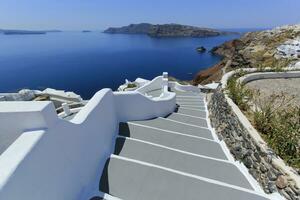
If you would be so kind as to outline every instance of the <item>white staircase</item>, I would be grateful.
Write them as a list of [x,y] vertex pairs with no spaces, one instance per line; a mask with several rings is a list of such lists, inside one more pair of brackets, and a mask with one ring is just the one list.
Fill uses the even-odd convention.
[[11,200],[25,199],[36,200],[67,200],[71,199],[96,200],[102,199],[113,200],[197,200],[201,199],[210,200],[261,200],[270,198],[263,193],[240,165],[234,162],[223,142],[219,141],[210,126],[205,96],[197,87],[169,82],[166,73],[143,85],[135,91],[125,92],[114,92],[109,89],[104,89],[98,92],[81,108],[72,117],[65,120],[57,116],[54,106],[51,102],[0,102],[0,146],[0,199]]
[[[215,200],[258,200],[267,199],[264,195],[255,190],[249,179],[226,154],[226,150],[222,146],[220,142],[213,133],[209,124],[207,113],[207,107],[205,101],[205,95],[199,92],[192,92],[172,90],[177,93],[177,103],[178,107],[174,112],[167,116],[141,121],[129,121],[126,123],[120,123],[119,132],[119,136],[117,137],[114,151],[106,163],[99,184],[100,191],[114,197],[125,200],[172,200],[181,199],[194,200],[204,199]],[[157,90],[154,90],[155,96],[159,96]]]

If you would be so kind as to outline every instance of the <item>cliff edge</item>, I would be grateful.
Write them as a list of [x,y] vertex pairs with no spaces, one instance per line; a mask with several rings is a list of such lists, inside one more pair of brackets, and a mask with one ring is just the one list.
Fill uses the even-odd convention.
[[211,53],[219,55],[223,57],[223,60],[214,66],[199,72],[195,77],[193,81],[194,84],[205,84],[214,81],[219,81],[226,67],[226,71],[239,68],[262,68],[266,67],[279,68],[286,67],[294,64],[300,60],[300,24],[296,25],[292,25],[279,27],[270,30],[255,32],[250,32],[243,35],[240,39],[232,40],[212,49]]

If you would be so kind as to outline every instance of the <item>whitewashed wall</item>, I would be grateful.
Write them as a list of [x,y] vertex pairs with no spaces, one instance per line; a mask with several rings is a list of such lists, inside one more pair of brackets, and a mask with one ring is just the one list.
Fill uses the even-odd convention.
[[[241,72],[250,73],[245,76],[248,77],[244,82],[243,77],[242,77],[238,80],[243,83],[250,82],[248,81],[255,80],[269,78],[282,78],[286,77],[287,78],[291,78],[291,75],[288,74],[292,74],[292,77],[299,77],[298,72],[299,74],[300,66],[298,63],[295,66],[291,67],[286,67],[281,70],[284,70],[286,72],[268,72],[268,71],[273,69],[269,67],[264,68],[264,71],[260,71],[260,69],[256,68],[243,68],[232,71],[229,72],[223,75],[221,80],[222,88],[226,88],[228,80],[235,74]],[[291,73],[295,70],[295,74]],[[265,74],[269,74],[271,75],[266,75],[265,77]],[[258,72],[256,73],[253,72]],[[253,76],[252,73],[254,74]]]
[[146,98],[141,94],[137,92],[131,92],[130,94],[124,95],[119,93],[115,94],[116,109],[118,114],[119,120],[125,122],[123,121],[134,120],[141,120],[150,119],[159,116],[165,116],[170,113],[174,111],[176,105],[175,94],[171,92],[170,98],[168,98],[160,100],[153,100]]
[[256,73],[248,74],[238,79],[239,82],[243,84],[245,84],[252,81],[264,79],[269,79],[286,78],[300,78],[300,71],[288,71],[284,72],[260,72]]
[[[94,96],[82,110],[70,122],[59,119],[55,112],[53,104],[49,102],[4,102],[0,104],[0,131],[5,131],[9,134],[22,133],[20,137],[0,156],[0,199],[11,200],[23,199],[38,200],[56,200],[77,199],[89,190],[91,186],[102,171],[105,162],[113,150],[115,138],[118,132],[118,124],[120,121],[135,120],[142,120],[160,116],[164,116],[172,112],[176,108],[175,94],[165,91],[161,98],[151,99],[138,92],[117,92],[113,93],[110,89],[103,89],[94,95]],[[155,82],[155,87],[148,84],[148,88],[163,87],[157,83],[159,78]]]
[[147,92],[155,90],[160,89],[162,88],[163,76],[159,76],[155,78],[151,81],[147,83],[141,87],[136,90],[137,91],[143,94],[147,93]]
[[187,91],[196,92],[200,92],[200,89],[198,87],[191,85],[182,85],[177,82],[171,81],[169,81],[169,84],[168,84],[170,88],[174,88],[180,91]]

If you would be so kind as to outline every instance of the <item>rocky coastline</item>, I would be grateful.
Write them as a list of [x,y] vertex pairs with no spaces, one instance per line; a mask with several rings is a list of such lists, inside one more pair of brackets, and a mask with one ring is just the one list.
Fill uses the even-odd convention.
[[288,26],[284,26],[275,28],[271,30],[247,33],[239,39],[232,40],[212,49],[210,53],[224,57],[220,62],[213,66],[199,72],[193,80],[193,84],[205,84],[214,81],[219,81],[226,70],[227,71],[240,68],[262,68],[267,67],[280,68],[292,65],[300,60],[300,51],[299,47],[300,37],[300,25],[292,25]]
[[[241,121],[240,117],[227,99],[226,95],[228,91],[218,88],[210,97],[209,109],[213,127],[221,140],[225,141],[235,159],[243,163],[246,167],[251,175],[258,181],[265,193],[274,193],[279,192],[284,198],[289,200],[298,199],[300,193],[298,179],[294,179],[286,173],[286,169],[276,161],[279,157],[271,147],[269,142],[266,149],[261,148],[261,143],[257,143],[250,132],[256,128],[248,129]],[[224,57],[218,64],[198,73],[193,80],[193,84],[205,84],[215,81],[219,81],[225,73],[234,70],[244,68],[252,68],[263,69],[268,67],[272,70],[279,71],[289,67],[297,66],[300,60],[300,53],[299,49],[300,43],[299,39],[300,35],[300,25],[278,27],[271,30],[247,33],[239,39],[229,41],[211,50],[212,54]],[[269,91],[280,88],[273,83],[277,80],[273,79],[269,81]],[[300,172],[295,168],[291,168],[296,177]],[[250,120],[248,115],[243,117]],[[288,88],[282,88],[287,92]],[[292,87],[293,93],[296,88]],[[285,165],[288,166],[285,159]]]

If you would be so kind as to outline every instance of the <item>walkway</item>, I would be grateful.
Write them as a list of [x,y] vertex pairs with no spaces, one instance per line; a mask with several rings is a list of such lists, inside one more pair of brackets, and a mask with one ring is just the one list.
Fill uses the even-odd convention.
[[267,198],[258,195],[246,177],[234,163],[229,160],[219,141],[211,130],[207,116],[207,107],[205,101],[205,95],[200,93],[174,91],[177,93],[177,99],[178,109],[173,113],[163,118],[157,118],[145,121],[132,121],[125,123],[120,123],[119,135],[117,138],[114,152],[107,161],[102,174],[99,187],[101,191],[115,197],[125,200],[184,200],[197,200],[201,199],[218,200],[262,200]]

